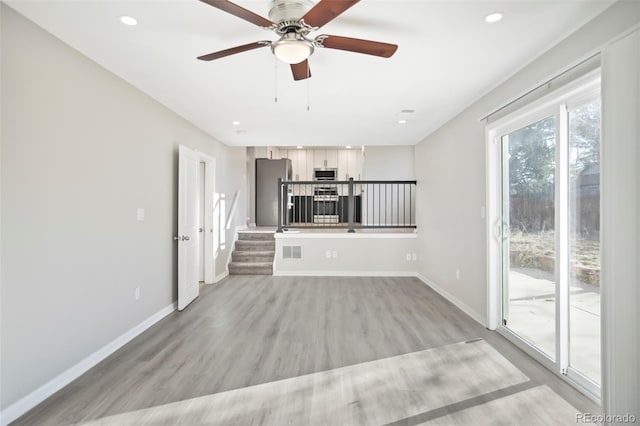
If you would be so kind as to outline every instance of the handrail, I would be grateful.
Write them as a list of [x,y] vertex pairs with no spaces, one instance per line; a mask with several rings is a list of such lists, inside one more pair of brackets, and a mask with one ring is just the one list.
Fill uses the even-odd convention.
[[331,185],[347,185],[352,182],[355,184],[412,184],[417,185],[417,180],[354,180],[338,181],[334,180],[330,181],[286,181],[284,180],[280,183],[290,185],[288,184],[311,185],[322,185],[326,186]]

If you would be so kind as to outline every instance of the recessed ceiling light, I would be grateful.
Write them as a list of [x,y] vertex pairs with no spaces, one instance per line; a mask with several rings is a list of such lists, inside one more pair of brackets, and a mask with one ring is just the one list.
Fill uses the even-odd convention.
[[234,121],[232,124],[235,126],[239,126],[240,124],[240,122],[238,121]]
[[128,16],[122,16],[120,19],[121,22],[126,25],[133,26],[137,25],[137,21],[135,18]]
[[348,149],[351,149],[351,146],[347,146],[344,148]]
[[402,124],[406,124],[407,122],[407,120],[402,119],[397,121],[399,122],[397,123]]
[[304,147],[300,146],[297,146],[297,149],[301,149]]
[[499,12],[495,12],[490,14],[485,17],[485,21],[488,23],[494,23],[499,21],[503,18],[503,14]]

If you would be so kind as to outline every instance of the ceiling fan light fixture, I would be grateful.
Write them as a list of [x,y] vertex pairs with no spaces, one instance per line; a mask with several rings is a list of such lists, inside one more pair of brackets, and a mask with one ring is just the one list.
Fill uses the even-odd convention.
[[297,64],[307,59],[314,51],[313,45],[308,41],[294,33],[286,34],[279,40],[272,43],[272,50],[277,59],[289,64]]

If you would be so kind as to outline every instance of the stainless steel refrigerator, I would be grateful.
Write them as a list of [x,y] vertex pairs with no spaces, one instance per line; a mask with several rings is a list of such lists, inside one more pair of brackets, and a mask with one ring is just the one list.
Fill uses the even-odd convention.
[[[290,159],[280,159],[274,160],[270,159],[258,158],[256,161],[256,177],[255,188],[256,200],[255,204],[256,214],[256,226],[277,226],[278,222],[278,196],[277,183],[279,177],[285,180],[291,180],[292,174],[292,164]],[[286,206],[286,197],[283,202],[283,206]]]

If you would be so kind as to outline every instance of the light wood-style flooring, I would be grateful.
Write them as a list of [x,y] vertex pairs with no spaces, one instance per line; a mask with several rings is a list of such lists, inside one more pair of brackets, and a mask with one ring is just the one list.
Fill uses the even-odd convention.
[[[472,415],[475,424],[508,424],[508,413],[516,402],[520,406],[538,406],[567,411],[598,413],[597,406],[494,332],[488,331],[415,278],[304,277],[232,276],[215,285],[205,287],[200,297],[182,313],[174,312],[68,386],[15,422],[26,425],[55,425],[97,422],[104,424],[191,424],[190,407],[210,407],[206,419],[199,424],[212,424],[216,418],[223,424],[301,424],[317,424],[313,419],[322,419],[323,424],[468,424],[468,408],[480,409],[481,416]],[[416,366],[416,357],[424,357],[423,366],[442,372],[434,376],[440,380],[420,388],[428,404],[416,412],[420,399],[407,391],[400,395],[384,391],[385,382],[378,379],[381,364],[405,371]],[[344,382],[348,376],[355,384],[369,378],[378,384],[374,393],[382,399],[364,404],[360,397],[345,401],[351,411],[357,410],[358,417],[339,410],[325,395],[335,393],[330,380]],[[237,400],[250,401],[248,395],[259,395],[260,410],[250,417],[235,416],[222,421],[224,412],[238,411]],[[290,395],[278,400],[267,396],[281,394],[283,388],[298,390],[300,395],[307,395],[289,417],[282,417],[282,409]],[[484,356],[464,355],[472,346],[498,360],[490,367],[481,367]],[[463,389],[455,392],[442,381],[445,376],[451,384],[458,377]],[[437,367],[455,356],[461,369]],[[380,411],[379,405],[397,414],[392,418],[372,415]],[[490,387],[486,372],[492,369],[499,374]],[[506,417],[498,417],[502,408]],[[268,414],[278,410],[278,417]],[[560,422],[570,424],[565,417]]]

